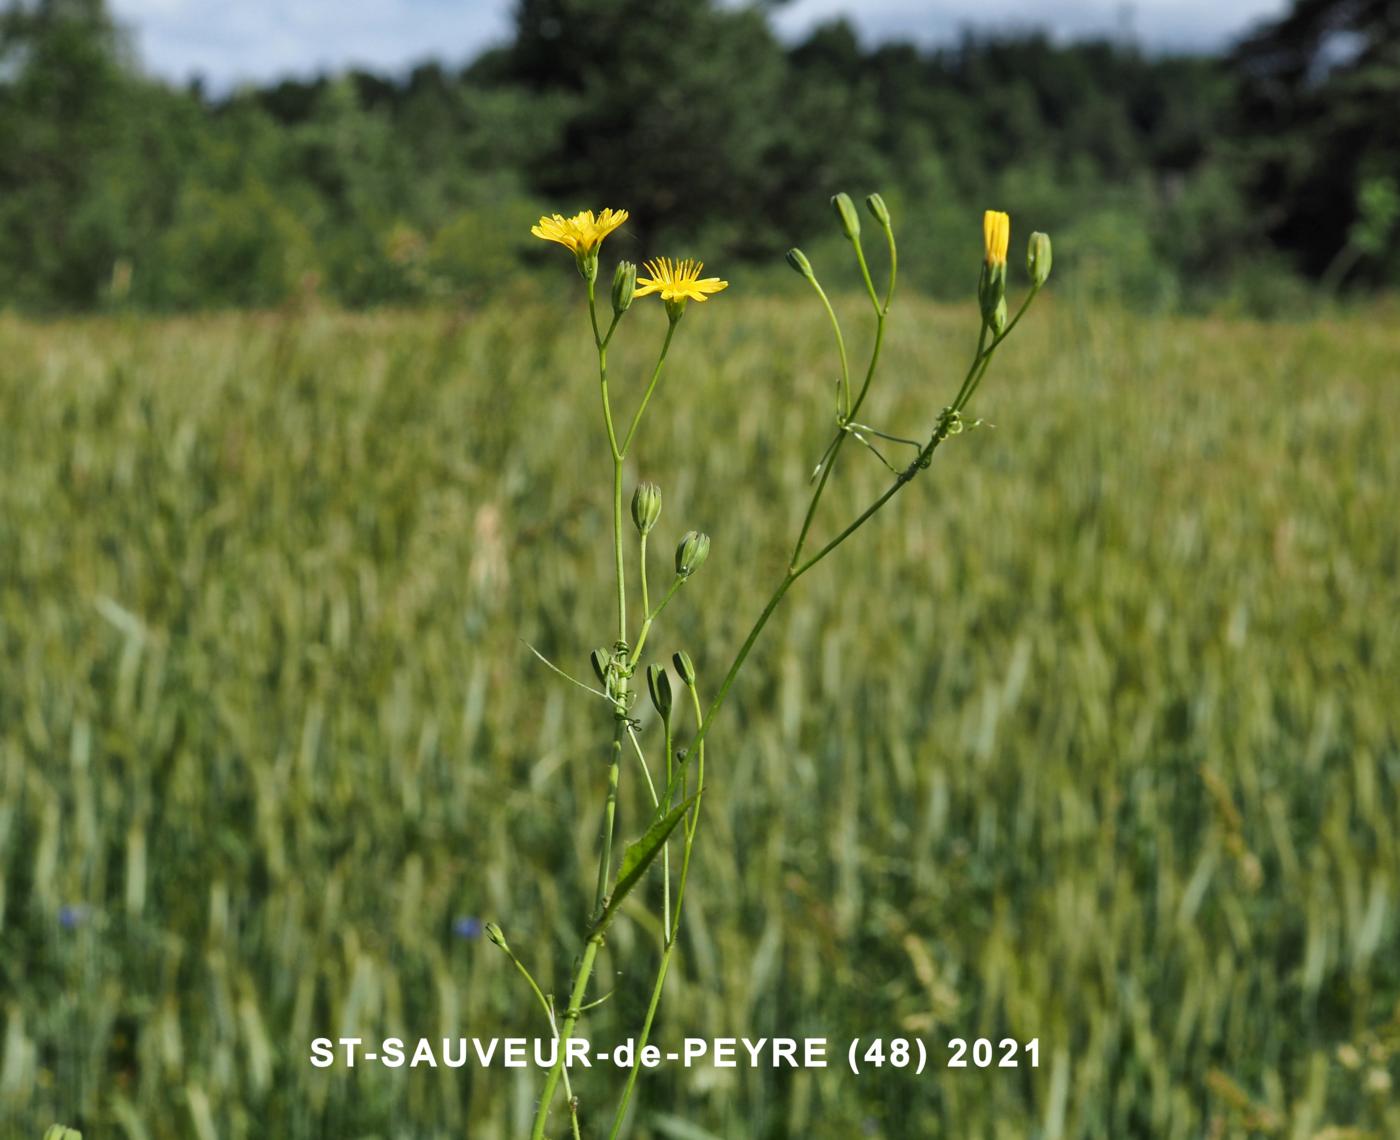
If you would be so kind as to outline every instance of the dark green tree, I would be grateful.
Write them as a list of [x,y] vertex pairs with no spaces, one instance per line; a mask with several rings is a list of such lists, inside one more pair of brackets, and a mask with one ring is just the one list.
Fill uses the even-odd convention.
[[1248,190],[1267,224],[1270,237],[1281,247],[1293,253],[1307,273],[1318,275],[1351,262],[1375,280],[1400,281],[1400,255],[1376,231],[1393,228],[1393,212],[1371,205],[1393,199],[1400,176],[1400,56],[1400,3],[1395,0],[1297,0],[1285,17],[1262,27],[1239,45],[1232,56],[1242,82],[1238,130]]

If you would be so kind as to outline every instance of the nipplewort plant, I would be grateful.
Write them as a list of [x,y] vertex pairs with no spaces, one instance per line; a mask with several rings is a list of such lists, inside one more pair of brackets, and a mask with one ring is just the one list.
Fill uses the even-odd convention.
[[[965,414],[997,350],[1016,326],[1050,274],[1050,238],[1033,233],[1026,255],[1030,286],[1014,316],[1009,316],[1006,298],[1009,215],[989,210],[984,216],[984,257],[977,291],[981,317],[977,344],[967,371],[950,402],[934,413],[926,440],[903,438],[876,429],[860,418],[880,362],[897,276],[897,251],[890,211],[877,193],[865,200],[887,246],[889,268],[883,294],[877,289],[863,249],[859,214],[847,194],[831,200],[874,313],[873,342],[863,374],[852,374],[842,326],[808,258],[797,248],[787,253],[788,263],[812,286],[830,319],[840,366],[832,437],[812,474],[810,498],[784,570],[706,706],[691,655],[679,648],[670,659],[679,687],[662,663],[645,667],[645,688],[659,718],[660,740],[646,740],[633,713],[643,655],[663,613],[710,555],[711,539],[698,531],[687,532],[676,546],[673,576],[658,599],[648,587],[648,542],[661,512],[661,491],[649,481],[636,486],[630,504],[641,620],[633,633],[628,606],[629,556],[623,468],[660,381],[668,354],[690,300],[701,304],[728,287],[723,279],[701,277],[701,262],[660,257],[645,264],[643,277],[627,260],[616,265],[610,292],[610,318],[601,321],[597,293],[600,244],[629,217],[626,209],[542,217],[531,233],[569,248],[585,286],[611,472],[612,541],[617,619],[610,643],[590,655],[596,686],[568,677],[601,698],[612,726],[601,806],[602,826],[592,908],[580,932],[581,945],[562,1012],[510,947],[498,923],[486,923],[485,935],[511,959],[539,1003],[558,1044],[536,1108],[531,1140],[544,1140],[559,1087],[563,1084],[571,1134],[581,1137],[579,1102],[570,1084],[565,1049],[589,1004],[589,986],[600,949],[622,903],[650,873],[661,875],[660,956],[643,1024],[636,1037],[637,1059],[620,1093],[608,1135],[615,1140],[623,1126],[677,943],[705,790],[706,739],[760,635],[791,587],[854,535],[927,467],[943,441],[980,421],[968,421]],[[668,323],[654,367],[629,419],[619,416],[608,369],[608,348],[635,300],[653,294],[662,299]],[[819,546],[811,536],[825,492],[849,440],[856,440],[888,468],[893,478],[881,494]],[[615,853],[615,824],[624,756],[634,753],[653,813],[642,836]],[[908,448],[900,465],[885,456],[894,447]]]

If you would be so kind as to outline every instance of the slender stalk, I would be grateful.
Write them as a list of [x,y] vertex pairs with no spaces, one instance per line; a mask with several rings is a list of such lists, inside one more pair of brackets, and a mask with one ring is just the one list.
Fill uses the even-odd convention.
[[642,399],[634,415],[621,447],[620,455],[625,456],[635,435],[643,415],[657,386],[679,318],[670,320],[665,338],[655,367]]
[[[640,1054],[647,1044],[677,942],[685,889],[696,832],[698,828],[700,803],[703,795],[704,746],[702,741],[696,748],[697,790],[695,801],[687,815],[681,874],[676,894],[673,915],[666,924],[667,930],[665,943],[645,1018],[636,1043],[637,1057],[627,1079],[608,1140],[616,1140],[622,1126],[641,1068]],[[698,725],[701,715],[701,706],[696,686],[687,685]],[[668,746],[670,739],[670,727],[668,722],[667,729]]]
[[875,289],[873,282],[858,234],[851,240],[867,291],[873,306],[878,314],[882,312],[881,304]]
[[[854,401],[850,402],[848,389],[847,411],[840,424],[834,440],[827,450],[825,463],[807,510],[789,561],[789,573],[797,566],[815,518],[816,512],[830,476],[845,440],[849,434],[848,423],[858,412],[868,393],[880,359],[888,314],[897,276],[897,255],[892,230],[886,230],[890,252],[890,274],[883,306],[877,299],[864,256],[858,241],[854,244],[861,269],[876,311],[876,330],[870,358],[862,385]],[[844,346],[842,352],[843,374],[846,374]],[[819,292],[821,287],[812,279]]]
[[[554,1009],[550,999],[546,997],[527,968],[507,945],[502,947],[509,959],[525,979],[528,985],[541,1005],[557,1040],[558,1034]],[[566,1099],[572,1101],[572,1090],[567,1068],[563,1072],[562,1077]],[[574,1136],[578,1136],[577,1114],[572,1114]]]
[[678,575],[673,580],[671,585],[655,611],[648,612],[639,632],[637,643],[632,649],[630,655],[630,663],[634,668],[639,660],[648,635],[654,622],[674,597],[686,580]]
[[[616,313],[605,337],[600,334],[597,318],[595,282],[590,279],[587,288],[589,314],[599,361],[599,376],[603,413],[613,467],[613,539],[618,611],[618,647],[626,647],[627,638],[625,567],[623,548],[623,508],[622,501],[623,453],[618,444],[608,387],[607,347],[618,322]],[[606,794],[602,840],[593,907],[593,918],[602,913],[609,885],[624,732],[627,727],[628,675],[617,676],[614,697],[614,728]],[[599,931],[588,938],[573,981],[571,1002],[559,1029],[559,1051],[547,1077],[533,1124],[532,1140],[542,1140],[553,1097],[564,1071],[565,1049],[577,1022],[603,934]]]
[[559,1045],[554,1065],[550,1070],[538,1105],[530,1140],[544,1140],[546,1125],[551,1103],[564,1069],[565,1049],[580,1015],[583,999],[603,937],[602,932],[597,932],[587,940],[575,978],[569,1004],[559,1030]]
[[890,274],[882,311],[887,313],[891,303],[897,275],[897,249],[892,227],[887,225],[882,227],[886,236],[890,261]]
[[847,352],[842,332],[837,317],[825,291],[815,276],[811,274],[808,278],[824,306],[833,329],[841,365],[841,390],[843,398],[838,409],[838,415],[843,420],[851,414],[851,388]]

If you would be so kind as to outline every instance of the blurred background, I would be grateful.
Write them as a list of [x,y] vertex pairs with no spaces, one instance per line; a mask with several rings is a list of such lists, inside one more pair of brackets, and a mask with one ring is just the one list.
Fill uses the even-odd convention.
[[[833,191],[877,185],[944,257],[975,251],[966,219],[988,205],[1011,205],[1057,236],[1073,287],[1156,309],[1226,304],[1263,315],[1297,310],[1310,290],[1363,292],[1400,279],[1400,120],[1392,113],[1400,83],[1396,6],[1389,0],[1262,0],[1225,4],[1148,0],[1135,4],[757,3],[525,0],[515,3],[208,4],[193,0],[10,0],[0,23],[0,304],[34,312],[128,306],[165,310],[275,304],[308,291],[350,306],[484,296],[545,257],[526,234],[534,215],[626,203],[636,252],[657,243],[733,265],[771,265],[786,246],[811,239]],[[938,293],[963,286],[933,257],[911,266],[911,283]]]
[[[662,486],[652,583],[684,530],[710,532],[714,550],[648,642],[660,662],[684,647],[710,692],[785,564],[829,432],[835,357],[825,313],[781,255],[793,243],[810,254],[862,362],[874,322],[828,196],[882,190],[900,238],[900,285],[867,417],[887,433],[926,438],[975,349],[982,210],[1012,214],[1011,303],[1031,230],[1054,234],[1055,275],[979,389],[971,414],[991,422],[953,438],[890,510],[789,594],[708,742],[707,793],[683,928],[655,1036],[920,1037],[933,1052],[930,1072],[666,1068],[641,1081],[628,1140],[989,1138],[1379,1140],[1400,1136],[1400,534],[1399,351],[1400,7],[1392,0],[1016,4],[522,0],[511,4],[43,0],[7,5],[0,21],[0,1137],[36,1138],[59,1120],[98,1140],[384,1140],[525,1135],[541,1083],[528,1071],[311,1067],[312,1037],[540,1036],[544,1020],[482,927],[494,919],[549,992],[564,989],[591,897],[610,721],[530,655],[526,641],[578,676],[612,627],[609,474],[581,284],[566,252],[528,236],[541,212],[629,208],[602,257],[698,256],[731,287],[686,315],[625,475]],[[638,1030],[656,954],[654,874],[609,934],[585,1031],[608,1044]],[[635,303],[610,352],[615,397],[630,413],[666,329],[660,304]],[[814,533],[829,536],[888,484],[869,451],[847,448]],[[952,1037],[1039,1040],[1036,1068],[943,1069]],[[577,1077],[585,1136],[598,1136],[621,1081],[600,1069]],[[634,839],[650,817],[638,772],[625,770],[618,835]],[[865,234],[877,281],[886,254]]]

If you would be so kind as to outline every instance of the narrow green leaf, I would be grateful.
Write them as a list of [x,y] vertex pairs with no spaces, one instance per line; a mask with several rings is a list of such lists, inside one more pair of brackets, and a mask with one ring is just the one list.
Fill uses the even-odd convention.
[[690,796],[656,820],[641,838],[629,844],[624,851],[615,888],[609,898],[602,914],[594,925],[594,932],[605,929],[623,900],[635,887],[695,800]]

